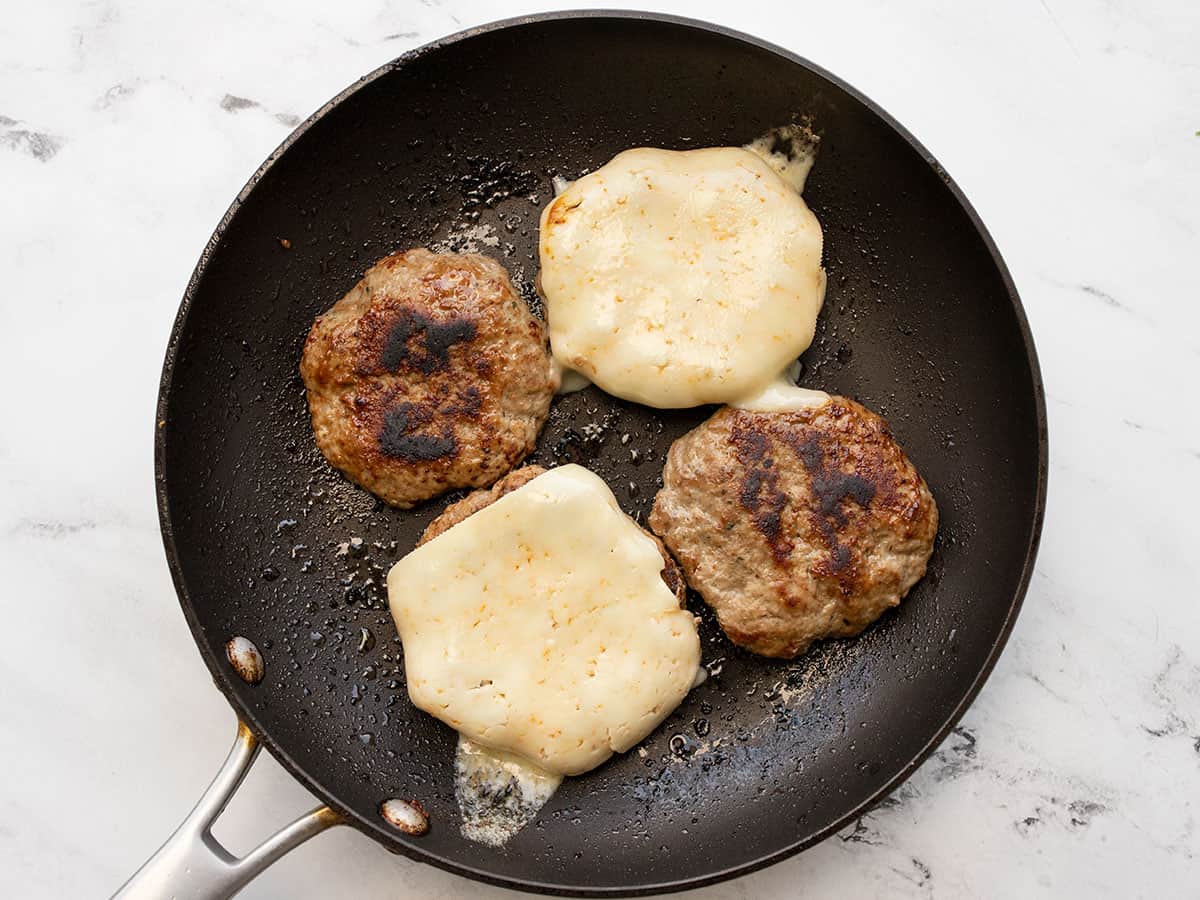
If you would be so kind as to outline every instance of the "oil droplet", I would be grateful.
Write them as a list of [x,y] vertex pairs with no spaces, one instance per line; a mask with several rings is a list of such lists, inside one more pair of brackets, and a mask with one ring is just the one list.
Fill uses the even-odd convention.
[[683,757],[689,756],[693,750],[689,738],[683,734],[676,734],[671,737],[669,743],[670,749],[676,756]]

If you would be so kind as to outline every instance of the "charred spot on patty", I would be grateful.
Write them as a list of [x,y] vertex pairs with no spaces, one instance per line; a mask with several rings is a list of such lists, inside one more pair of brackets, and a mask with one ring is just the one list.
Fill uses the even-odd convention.
[[874,483],[855,474],[848,474],[840,472],[822,473],[821,478],[814,478],[813,487],[814,493],[818,499],[822,513],[836,518],[840,521],[846,520],[842,505],[843,500],[852,500],[863,508],[867,507],[876,495],[876,487]]
[[876,483],[853,472],[844,472],[829,456],[822,442],[822,437],[804,430],[797,431],[785,430],[781,435],[785,444],[791,447],[809,475],[809,492],[813,501],[809,506],[811,522],[829,553],[812,568],[815,574],[836,579],[843,594],[848,596],[853,589],[856,572],[852,551],[841,540],[841,533],[848,524],[846,503],[851,501],[866,511],[876,496]]
[[379,435],[379,447],[387,456],[412,462],[430,462],[453,456],[458,450],[457,440],[449,427],[436,434],[423,433],[418,430],[430,422],[432,415],[428,408],[408,402],[404,402],[385,413]]
[[846,524],[846,515],[842,501],[851,500],[865,509],[876,496],[877,486],[875,482],[859,475],[857,471],[848,473],[826,463],[826,455],[818,438],[813,435],[798,436],[788,435],[787,443],[792,447],[810,475],[811,491],[821,515],[834,520],[840,528]]
[[445,410],[447,414],[458,416],[474,417],[479,414],[481,407],[481,395],[477,386],[470,385],[459,394],[455,402],[447,406]]
[[849,425],[847,436],[866,448],[854,458],[838,452],[837,437],[813,426],[813,411],[800,412],[785,422],[751,413],[737,413],[729,437],[743,471],[738,500],[765,539],[776,562],[784,562],[795,547],[784,531],[783,516],[790,499],[779,487],[778,467],[771,453],[777,446],[791,449],[808,475],[808,500],[804,503],[811,525],[828,553],[812,567],[815,574],[836,579],[843,594],[848,595],[853,589],[856,571],[852,550],[841,539],[849,523],[848,503],[868,511],[873,501],[894,495],[891,471],[879,458],[879,441],[891,439],[887,432],[848,416],[849,410],[835,402],[828,411],[833,420]]
[[849,547],[837,542],[836,538],[830,541],[831,546],[827,557],[817,562],[813,567],[813,573],[837,579],[844,595],[849,595],[853,587],[854,570],[852,553]]
[[731,435],[738,461],[745,469],[739,492],[739,503],[750,515],[755,526],[765,537],[777,562],[784,560],[793,548],[792,542],[783,535],[782,516],[789,498],[779,489],[777,472],[773,469],[774,463],[770,455],[771,441],[766,433],[739,422],[734,425]]
[[750,470],[744,477],[739,499],[743,507],[752,514],[754,524],[767,540],[773,555],[780,560],[785,559],[792,549],[792,544],[782,533],[782,514],[787,505],[787,496],[779,490],[777,475],[767,467],[758,467]]
[[438,321],[416,310],[405,308],[399,311],[386,339],[379,362],[387,371],[396,371],[407,366],[427,375],[443,370],[448,366],[450,349],[456,344],[469,342],[475,339],[478,330],[474,321],[461,318]]

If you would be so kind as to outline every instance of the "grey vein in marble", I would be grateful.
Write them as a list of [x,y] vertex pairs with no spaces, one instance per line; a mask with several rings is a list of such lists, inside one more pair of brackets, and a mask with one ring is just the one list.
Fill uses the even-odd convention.
[[[244,110],[255,109],[263,109],[262,104],[254,100],[226,93],[220,102],[220,108],[229,113],[236,113]],[[301,122],[300,117],[290,113],[272,113],[272,117],[280,123],[293,128]]]
[[65,142],[63,138],[44,132],[36,131],[23,127],[14,127],[22,124],[18,121],[7,117],[0,117],[0,145],[25,153],[41,162],[48,162],[59,152]]

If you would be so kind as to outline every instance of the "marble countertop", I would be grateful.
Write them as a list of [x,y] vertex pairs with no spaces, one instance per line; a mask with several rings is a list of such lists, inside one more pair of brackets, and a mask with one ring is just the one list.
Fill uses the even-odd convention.
[[[1093,0],[805,4],[784,15],[775,3],[698,1],[657,6],[765,36],[835,72],[885,106],[942,161],[986,220],[1020,287],[1042,359],[1051,423],[1051,488],[1041,552],[1024,610],[998,667],[957,730],[888,805],[810,851],[759,873],[691,897],[1195,896],[1200,860],[1200,525],[1190,516],[1200,495],[1200,279],[1200,6],[1186,0],[1122,3]],[[32,898],[106,896],[154,850],[200,794],[229,747],[235,719],[207,675],[174,597],[156,523],[149,430],[164,346],[187,278],[214,225],[248,176],[297,122],[354,79],[409,48],[451,31],[549,5],[509,0],[416,0],[412,2],[164,3],[153,0],[55,0],[12,7],[0,32],[0,378],[10,386],[0,397],[0,564],[5,572],[0,745],[0,896]],[[338,828],[294,852],[246,890],[244,897],[404,897],[511,896],[387,853],[356,832]],[[312,802],[272,759],[261,760],[217,832],[239,850]]]

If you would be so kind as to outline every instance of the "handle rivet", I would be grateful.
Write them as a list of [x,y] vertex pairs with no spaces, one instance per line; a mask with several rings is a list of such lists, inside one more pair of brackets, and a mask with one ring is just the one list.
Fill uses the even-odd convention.
[[242,636],[233,636],[226,644],[226,655],[231,665],[239,676],[246,682],[253,685],[261,682],[265,674],[265,663],[259,650],[253,642]]
[[396,828],[410,835],[419,836],[425,834],[429,828],[429,818],[424,808],[419,801],[396,798],[392,798],[383,802],[379,808],[380,814],[386,822]]

